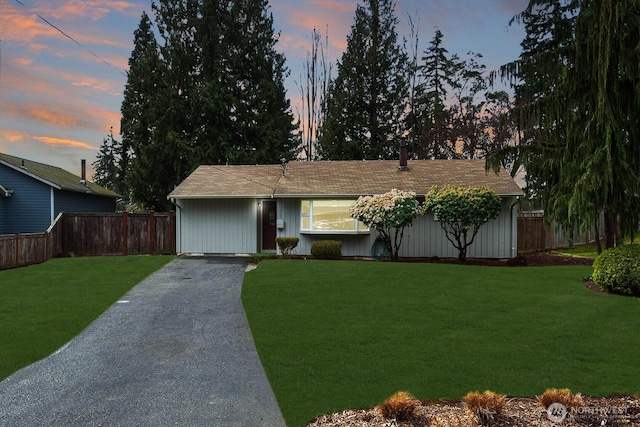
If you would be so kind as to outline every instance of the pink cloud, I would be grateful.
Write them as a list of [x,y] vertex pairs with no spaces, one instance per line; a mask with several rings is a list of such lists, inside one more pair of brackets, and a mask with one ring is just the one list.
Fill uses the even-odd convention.
[[42,14],[46,14],[54,18],[67,20],[77,17],[87,18],[93,21],[100,20],[111,12],[124,13],[132,10],[139,11],[139,5],[133,2],[104,0],[70,0],[60,4],[56,4],[54,8],[49,2],[41,2]]
[[75,148],[87,149],[91,150],[95,150],[95,147],[82,141],[75,140],[66,138],[60,138],[44,136],[33,136],[32,138],[45,144],[51,146],[65,146]]
[[59,108],[46,107],[32,104],[17,104],[1,103],[3,113],[6,117],[10,117],[31,120],[54,126],[78,126],[91,128],[96,125],[87,120],[65,111]]

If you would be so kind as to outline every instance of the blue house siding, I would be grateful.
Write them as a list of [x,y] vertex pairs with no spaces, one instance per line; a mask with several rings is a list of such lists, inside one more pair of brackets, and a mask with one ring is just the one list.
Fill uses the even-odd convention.
[[104,197],[91,194],[85,194],[81,193],[57,190],[54,189],[54,217],[58,215],[61,212],[116,212],[116,199],[112,197]]
[[4,223],[2,234],[42,232],[46,230],[51,222],[51,186],[29,177],[19,172],[6,167],[0,167],[0,181],[6,189],[13,190],[13,194],[3,200],[4,216]]
[[1,196],[0,197],[0,235],[5,234],[4,230],[5,226],[4,227],[5,209],[5,198]]

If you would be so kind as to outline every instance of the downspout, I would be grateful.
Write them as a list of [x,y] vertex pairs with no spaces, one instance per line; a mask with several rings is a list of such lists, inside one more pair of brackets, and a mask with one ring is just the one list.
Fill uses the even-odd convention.
[[[517,256],[517,218],[514,225],[514,214],[513,209],[518,203],[518,198],[516,197],[514,202],[512,203],[510,208],[511,234],[510,240],[511,248],[511,258],[515,258]],[[514,243],[514,236],[516,240]]]
[[54,224],[53,223],[55,219],[55,205],[54,188],[50,186],[50,224]]
[[[180,255],[182,248],[182,222],[181,207],[177,204],[176,199],[170,198],[168,197],[169,202],[176,207],[176,228],[180,229],[180,233],[176,232],[176,255]],[[178,226],[178,222],[180,223],[179,228]]]

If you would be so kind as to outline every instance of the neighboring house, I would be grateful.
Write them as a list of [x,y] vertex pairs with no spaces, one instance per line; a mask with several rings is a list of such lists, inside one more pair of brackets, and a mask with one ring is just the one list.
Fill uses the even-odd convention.
[[[421,199],[433,185],[484,186],[494,190],[502,199],[502,210],[498,218],[482,226],[474,243],[468,250],[467,257],[507,259],[517,256],[517,206],[514,201],[523,193],[506,171],[485,171],[485,160],[423,160],[409,161],[404,171],[396,161],[343,161],[291,162],[284,165],[252,165],[200,166],[167,197],[176,205],[177,252],[187,254],[243,254],[277,250],[275,240],[277,236],[299,237],[300,241],[294,253],[309,256],[312,243],[317,240],[330,239],[343,241],[343,256],[369,257],[377,235],[376,230],[369,230],[349,216],[348,208],[359,196],[383,193],[395,189],[415,191]],[[399,257],[457,257],[458,253],[431,214],[417,218],[412,227],[405,230]]]
[[0,234],[43,232],[49,227],[60,212],[116,212],[116,201],[120,196],[114,192],[86,180],[60,168],[0,153]]

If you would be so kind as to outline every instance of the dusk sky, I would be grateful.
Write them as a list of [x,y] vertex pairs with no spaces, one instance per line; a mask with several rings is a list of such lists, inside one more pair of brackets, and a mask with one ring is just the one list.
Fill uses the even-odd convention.
[[[79,175],[81,158],[91,165],[103,140],[113,126],[115,138],[119,140],[120,110],[126,78],[127,62],[133,46],[133,34],[145,9],[152,18],[151,0],[0,0],[0,152],[61,167]],[[409,15],[418,28],[421,52],[433,37],[436,27],[443,33],[445,48],[464,57],[469,50],[482,54],[484,63],[490,70],[518,58],[524,31],[518,25],[508,26],[509,19],[526,7],[529,0],[396,0],[396,14],[400,22],[398,29],[399,35],[409,37]],[[297,87],[310,46],[310,33],[315,26],[323,35],[328,27],[330,49],[328,54],[334,63],[346,47],[346,38],[354,21],[355,7],[361,2],[350,0],[270,0],[275,32],[280,32],[280,40],[275,49],[285,54],[290,72],[286,84],[294,115],[300,94]]]

